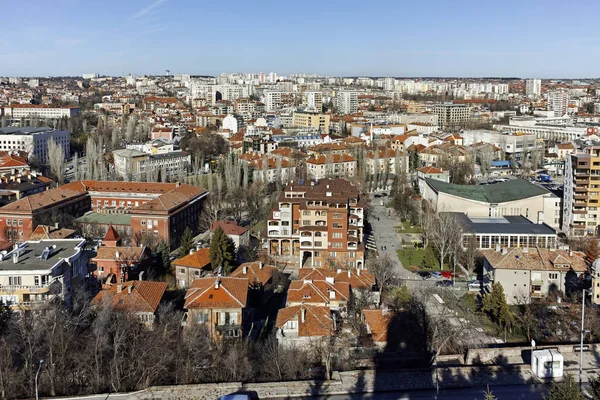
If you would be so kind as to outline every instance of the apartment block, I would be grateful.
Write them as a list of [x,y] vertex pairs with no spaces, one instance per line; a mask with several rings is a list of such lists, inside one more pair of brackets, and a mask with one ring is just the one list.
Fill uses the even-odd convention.
[[322,131],[328,133],[330,124],[330,115],[316,112],[300,111],[295,111],[293,114],[293,126],[298,127],[310,127],[317,128]]
[[40,162],[44,164],[48,162],[48,146],[51,140],[62,147],[65,157],[70,157],[70,132],[67,130],[55,130],[49,127],[21,127],[19,128],[8,127],[0,129],[0,151],[20,151],[25,152],[30,156],[36,157]]
[[2,116],[15,119],[26,118],[55,119],[66,117],[68,118],[76,116],[80,114],[80,108],[71,106],[67,107],[54,107],[43,104],[36,105],[30,104],[11,104],[13,105],[6,106],[1,109]]
[[301,181],[286,186],[267,223],[267,237],[270,255],[283,256],[306,267],[337,266],[364,268],[364,245],[362,241],[364,221],[364,201],[360,198],[358,188],[345,179],[325,179],[321,181]]
[[466,122],[470,117],[470,110],[468,105],[464,104],[442,103],[443,104],[438,104],[433,107],[433,113],[438,116],[438,121],[441,126],[448,127],[460,125]]
[[571,154],[566,160],[565,167],[563,205],[563,213],[562,232],[576,236],[581,236],[589,234],[598,235],[600,222],[600,214],[598,210],[600,198],[600,146],[586,147],[583,152]]
[[339,91],[336,96],[336,103],[339,114],[355,114],[358,110],[358,96],[357,92],[345,91]]

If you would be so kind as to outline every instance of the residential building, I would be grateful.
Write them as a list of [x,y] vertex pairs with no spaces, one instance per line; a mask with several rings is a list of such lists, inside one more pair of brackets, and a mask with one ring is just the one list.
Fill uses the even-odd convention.
[[600,231],[598,227],[600,223],[600,214],[598,210],[600,198],[600,146],[590,146],[579,152],[573,153],[566,158],[565,167],[563,202],[563,212],[562,231],[570,235],[578,236],[591,235],[597,236]]
[[542,248],[555,249],[558,245],[558,235],[555,229],[544,223],[534,223],[522,216],[480,217],[469,217],[466,212],[452,212],[453,216],[456,218],[463,228],[462,245],[464,249],[469,249],[470,243],[473,239],[477,249],[489,249],[510,248],[514,247],[523,248],[538,247]]
[[249,246],[250,240],[250,230],[247,228],[239,226],[235,221],[225,220],[220,221],[212,222],[210,228],[211,236],[217,228],[221,228],[228,237],[232,240],[238,250],[242,246],[246,247]]
[[588,266],[581,253],[533,247],[534,248],[517,248],[496,250],[482,250],[481,253],[484,258],[484,281],[488,281],[495,283],[500,283],[503,287],[507,303],[512,305],[517,304],[525,304],[545,297],[553,292],[557,294],[566,293],[566,282],[571,279],[577,281],[579,276],[588,272]]
[[257,308],[268,303],[274,293],[277,291],[281,292],[283,289],[287,280],[279,271],[277,267],[270,265],[266,265],[260,261],[243,263],[228,275],[233,278],[242,278],[247,279],[249,287],[248,303]]
[[437,210],[449,212],[466,212],[469,217],[483,217],[522,216],[538,224],[545,223],[556,230],[559,226],[560,199],[547,189],[522,179],[513,179],[503,182],[485,185],[459,185],[426,178],[422,196]]
[[27,241],[7,253],[0,254],[0,299],[5,304],[16,310],[29,310],[38,305],[43,304],[55,298],[59,298],[69,304],[71,300],[71,295],[79,288],[86,289],[88,282],[87,278],[88,270],[88,258],[83,249],[85,239],[61,239],[55,240]]
[[373,344],[382,349],[387,348],[388,336],[388,330],[392,321],[392,315],[388,310],[378,309],[362,309],[362,318],[367,332],[371,337]]
[[155,127],[151,130],[150,135],[150,139],[153,140],[160,139],[164,139],[172,142],[175,136],[174,128],[170,127]]
[[529,153],[533,150],[542,148],[537,139],[535,133],[517,132],[509,133],[490,130],[466,130],[461,133],[464,146],[471,146],[480,143],[486,143],[498,147],[501,151],[513,160],[518,161],[522,159],[524,154]]
[[[139,279],[149,267],[151,262],[150,250],[144,246],[133,247],[123,246],[111,246],[103,245],[97,248],[96,255],[89,261],[92,265],[92,273],[97,280],[101,282],[114,283],[121,283],[130,280]],[[110,241],[111,229],[107,233],[108,240]]]
[[398,149],[394,150],[393,149],[383,148],[384,149],[379,149],[374,152],[370,151],[365,154],[363,160],[368,171],[374,175],[378,173],[382,174],[395,175],[399,174],[403,171],[408,171],[408,157]]
[[13,174],[8,174],[0,177],[0,206],[20,199],[33,194],[43,192],[49,188],[53,183],[52,179],[45,177],[40,174],[28,171],[24,171]]
[[323,92],[315,92],[311,91],[309,92],[304,92],[303,97],[303,103],[308,109],[316,112],[321,113],[323,109]]
[[7,118],[16,119],[24,118],[25,119],[35,118],[44,119],[59,119],[64,117],[71,118],[80,115],[80,108],[72,106],[62,107],[55,107],[43,104],[12,104],[1,108],[1,115]]
[[338,91],[335,98],[337,110],[339,114],[353,114],[358,112],[358,96],[357,92],[347,91]]
[[537,97],[541,96],[541,79],[530,79],[526,80],[526,95],[528,96],[532,96]]
[[244,126],[244,121],[243,117],[237,114],[229,114],[223,119],[222,128],[225,129],[229,129],[233,135],[234,134],[235,134],[241,130]]
[[28,240],[33,241],[48,240],[73,238],[77,230],[65,228],[59,228],[58,223],[54,225],[56,226],[38,225]]
[[48,145],[52,139],[58,145],[62,147],[65,157],[70,157],[70,132],[67,130],[54,130],[48,127],[20,127],[18,128],[9,127],[5,128],[0,128],[0,151],[21,151],[26,153],[30,157],[34,156],[43,164],[48,163]]
[[324,266],[331,260],[336,264],[358,268],[364,268],[364,246],[362,242],[364,221],[364,202],[360,197],[358,188],[345,179],[325,179],[321,181],[300,182],[291,184],[285,187],[276,205],[267,221],[267,239],[269,243],[269,254],[277,256],[284,256],[297,262],[301,266],[319,267]]
[[106,306],[118,311],[127,313],[135,317],[141,322],[149,328],[152,328],[157,316],[157,311],[168,285],[166,282],[147,281],[135,280],[114,284],[105,285],[96,295],[91,301],[91,305],[95,307],[101,307]]
[[434,106],[432,112],[438,116],[438,123],[443,127],[452,127],[461,125],[468,121],[471,117],[471,113],[467,104],[442,103]]
[[355,158],[347,154],[328,154],[326,155],[311,156],[306,161],[306,165],[309,176],[313,179],[322,179],[328,177],[352,177],[356,174],[357,162]]
[[172,264],[175,274],[176,281],[179,288],[189,288],[195,280],[210,274],[213,270],[210,258],[210,248],[202,248],[197,250],[193,250],[188,254],[173,261]]
[[330,115],[318,112],[302,111],[294,111],[293,116],[293,126],[298,127],[311,127],[316,128],[324,132],[329,132],[330,120]]
[[[138,242],[143,235],[153,235],[159,240],[163,240],[174,248],[178,246],[181,235],[187,226],[197,233],[198,227],[198,215],[202,209],[204,200],[208,194],[205,190],[185,184],[175,183],[156,183],[84,180],[74,182],[21,199],[0,208],[0,231],[5,232],[9,240],[25,241],[44,217],[54,212],[66,213],[75,217],[83,216],[87,211],[92,211],[96,214],[118,214],[124,216],[127,221],[120,222],[128,225],[133,239]],[[95,219],[87,213],[88,224],[93,223]],[[99,219],[98,224],[104,223]]]
[[242,337],[244,323],[250,314],[247,308],[248,288],[248,280],[244,278],[237,278],[216,276],[203,278],[195,280],[185,294],[185,302],[184,307],[187,312],[187,323],[194,324],[204,324],[212,336],[218,338]]
[[418,182],[420,193],[423,193],[425,189],[425,179],[432,179],[448,183],[450,182],[449,170],[446,170],[445,169],[428,166],[427,167],[417,168],[417,174]]
[[324,337],[328,337],[333,336],[336,330],[335,320],[329,307],[307,304],[301,304],[299,305],[289,306],[279,310],[275,324],[277,342],[284,346],[305,346],[315,340],[319,340]]
[[568,110],[569,102],[569,95],[568,91],[564,90],[559,90],[557,91],[547,92],[547,111],[553,111],[555,117],[561,117],[566,115]]

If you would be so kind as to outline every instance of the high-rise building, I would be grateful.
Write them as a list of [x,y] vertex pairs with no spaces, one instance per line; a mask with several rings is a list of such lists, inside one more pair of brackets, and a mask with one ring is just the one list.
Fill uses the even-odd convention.
[[562,232],[576,236],[583,236],[588,234],[597,235],[600,222],[600,212],[598,211],[600,190],[600,146],[585,148],[583,152],[571,154],[566,160],[564,182]]
[[433,107],[433,113],[438,115],[438,122],[440,126],[446,127],[450,127],[460,125],[466,122],[470,117],[470,112],[469,107],[465,104],[443,103],[442,104],[438,104]]
[[526,80],[526,95],[529,96],[540,96],[541,94],[541,80],[539,79],[530,79]]
[[313,110],[317,112],[321,112],[323,105],[323,96],[322,92],[305,92],[303,96],[304,97],[303,101],[305,105],[306,105],[308,109]]
[[358,95],[356,92],[346,91],[339,91],[336,96],[336,102],[337,108],[339,113],[344,114],[352,114],[358,112]]
[[548,92],[547,107],[547,111],[554,111],[554,117],[561,117],[567,114],[569,101],[569,93],[565,90],[560,90],[558,91]]

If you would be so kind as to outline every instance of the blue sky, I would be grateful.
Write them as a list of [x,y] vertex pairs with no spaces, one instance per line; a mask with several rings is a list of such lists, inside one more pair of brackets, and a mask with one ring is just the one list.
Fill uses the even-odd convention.
[[216,75],[222,72],[276,72],[281,75],[297,73],[344,76],[500,76],[576,78],[600,76],[600,30],[597,23],[600,1],[594,0],[506,0],[493,2],[465,0],[344,0],[271,1],[267,0],[24,0],[17,1],[0,0],[3,17],[0,39],[0,76],[78,75],[94,72],[108,75],[141,74],[180,73]]

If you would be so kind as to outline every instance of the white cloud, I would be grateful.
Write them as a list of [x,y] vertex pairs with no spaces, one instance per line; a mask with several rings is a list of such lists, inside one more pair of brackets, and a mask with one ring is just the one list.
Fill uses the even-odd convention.
[[141,17],[147,14],[154,9],[161,5],[165,0],[157,0],[152,3],[144,8],[140,9],[137,13],[133,15],[133,18],[136,19]]

